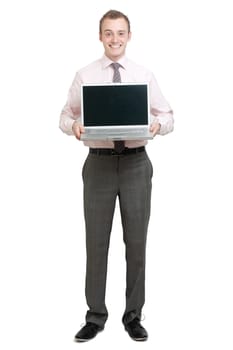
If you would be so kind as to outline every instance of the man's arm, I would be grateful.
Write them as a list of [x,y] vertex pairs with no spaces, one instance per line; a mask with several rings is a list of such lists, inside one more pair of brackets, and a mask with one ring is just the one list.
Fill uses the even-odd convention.
[[62,131],[68,135],[73,135],[78,139],[80,139],[80,136],[83,131],[84,133],[84,128],[81,123],[81,106],[80,91],[81,81],[78,73],[77,73],[70,88],[68,95],[67,101],[61,113],[59,126]]
[[174,127],[173,111],[172,111],[170,106],[162,94],[160,89],[154,76],[152,74],[152,77],[150,83],[150,103],[151,111],[150,109],[151,115],[151,133],[152,131],[155,137],[156,134],[163,135],[164,135],[173,131]]

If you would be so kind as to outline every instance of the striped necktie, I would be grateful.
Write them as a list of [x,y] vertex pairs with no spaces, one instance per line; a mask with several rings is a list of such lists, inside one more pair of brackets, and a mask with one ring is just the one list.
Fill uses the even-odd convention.
[[[114,71],[113,78],[113,82],[119,83],[121,82],[121,78],[120,74],[119,69],[121,65],[118,63],[116,62],[111,64],[112,68],[113,66]],[[114,141],[114,148],[117,153],[121,153],[125,148],[125,144],[124,141]]]

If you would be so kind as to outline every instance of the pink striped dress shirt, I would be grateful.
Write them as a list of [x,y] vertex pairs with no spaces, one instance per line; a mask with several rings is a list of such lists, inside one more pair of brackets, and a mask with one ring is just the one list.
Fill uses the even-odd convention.
[[[61,113],[60,120],[60,127],[62,131],[69,135],[73,135],[72,126],[75,121],[79,122],[81,125],[81,110],[80,89],[81,83],[107,83],[112,82],[113,76],[113,70],[111,66],[112,61],[104,55],[102,58],[81,69],[77,72],[70,88],[67,101]],[[168,103],[163,96],[152,72],[145,68],[135,63],[124,56],[118,61],[121,65],[120,72],[122,82],[149,82],[149,84],[151,123],[157,121],[161,126],[159,134],[164,135],[172,131],[174,123],[173,117],[173,113]],[[113,148],[114,146],[113,141],[84,141],[85,145],[92,148]],[[135,141],[125,141],[125,146],[131,148],[138,147],[146,145],[147,141],[145,140]]]

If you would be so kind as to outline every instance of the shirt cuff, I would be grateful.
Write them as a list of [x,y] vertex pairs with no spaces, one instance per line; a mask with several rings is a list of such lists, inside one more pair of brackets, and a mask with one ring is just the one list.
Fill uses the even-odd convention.
[[173,123],[174,123],[173,119],[172,114],[165,114],[158,116],[154,117],[152,122],[156,122],[160,124],[161,125],[160,130],[158,134],[161,135],[166,135],[168,133],[173,131]]

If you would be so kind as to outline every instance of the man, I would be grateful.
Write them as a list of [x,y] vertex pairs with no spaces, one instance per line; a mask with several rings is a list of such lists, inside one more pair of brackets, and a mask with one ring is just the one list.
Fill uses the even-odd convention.
[[[126,305],[122,320],[125,328],[132,339],[139,341],[146,340],[148,336],[147,332],[140,323],[141,313],[145,300],[145,255],[147,231],[150,213],[152,166],[145,149],[147,141],[132,140],[124,142],[122,151],[116,150],[116,144],[111,141],[83,141],[90,150],[83,168],[84,196],[84,209],[86,228],[86,251],[87,255],[86,276],[86,298],[89,309],[86,315],[86,325],[75,335],[75,340],[80,342],[92,339],[99,331],[103,330],[108,316],[108,312],[105,303],[105,294],[109,241],[116,200],[117,196],[119,200],[126,251],[127,276],[126,297]],[[154,136],[158,134],[165,135],[173,130],[173,118],[171,109],[161,93],[153,74],[149,71],[126,58],[125,53],[127,45],[131,38],[130,23],[128,17],[118,11],[110,10],[100,19],[99,38],[105,48],[103,57],[80,70],[76,75],[69,92],[68,99],[60,118],[60,127],[67,135],[73,135],[80,141],[81,134],[85,132],[80,120],[80,84],[85,83],[95,83],[112,82],[115,74],[112,64],[118,62],[121,82],[148,82],[150,93],[151,125],[150,130]]]

